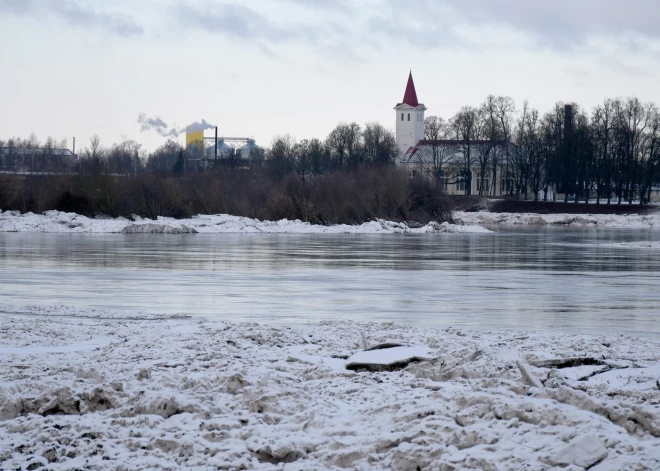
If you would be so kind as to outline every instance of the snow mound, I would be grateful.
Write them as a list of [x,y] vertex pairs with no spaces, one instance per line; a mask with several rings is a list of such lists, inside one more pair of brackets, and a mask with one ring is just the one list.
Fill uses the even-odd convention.
[[572,214],[550,214],[516,213],[468,212],[455,212],[454,219],[457,223],[469,225],[473,224],[482,225],[544,225],[590,227],[618,227],[625,228],[656,227],[660,226],[660,212],[653,213],[648,215],[604,215],[584,214],[580,215]]
[[142,234],[146,233],[153,234],[179,234],[198,233],[195,229],[182,224],[180,226],[176,226],[165,224],[143,223],[145,224],[131,224],[124,227],[121,232],[125,234]]
[[148,220],[134,216],[135,222],[122,218],[89,218],[75,214],[56,211],[47,211],[41,215],[13,211],[0,213],[0,232],[95,233],[156,234],[230,233],[357,234],[411,233],[415,234],[434,233],[487,233],[492,231],[476,225],[460,225],[432,222],[422,227],[412,228],[406,224],[379,219],[359,225],[340,224],[327,226],[315,225],[297,220],[262,221],[254,219],[223,214],[215,215],[199,215],[192,218],[179,220],[171,218],[159,217],[155,220]]

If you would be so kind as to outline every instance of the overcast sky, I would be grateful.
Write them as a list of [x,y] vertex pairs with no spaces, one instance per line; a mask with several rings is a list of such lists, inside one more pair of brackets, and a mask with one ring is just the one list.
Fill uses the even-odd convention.
[[289,133],[298,139],[325,137],[339,121],[379,122],[393,130],[395,123],[394,105],[402,99],[409,69],[413,72],[419,100],[429,108],[427,113],[449,118],[463,105],[479,105],[488,94],[512,96],[519,107],[526,98],[532,106],[546,112],[556,101],[575,101],[590,108],[608,97],[636,95],[643,100],[660,102],[660,0],[250,0],[241,2],[203,0],[0,0],[0,139],[29,136],[65,138],[77,137],[78,147],[86,145],[90,136],[98,133],[105,146],[125,138],[136,139],[149,151],[167,140],[144,124],[157,124],[162,135],[202,119],[219,126],[219,135],[252,137],[267,147],[275,135]]

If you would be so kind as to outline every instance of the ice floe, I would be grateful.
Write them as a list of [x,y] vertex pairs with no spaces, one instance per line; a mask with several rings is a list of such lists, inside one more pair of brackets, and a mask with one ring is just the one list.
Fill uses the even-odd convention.
[[[291,470],[308,469],[569,470],[606,471],[660,469],[660,340],[616,335],[581,335],[541,332],[484,332],[450,328],[440,330],[374,323],[334,322],[292,326],[229,323],[205,319],[157,319],[133,313],[132,317],[89,314],[63,310],[58,318],[54,307],[47,316],[2,314],[0,322],[0,467],[10,469],[194,469],[265,469]],[[394,371],[348,370],[347,364],[366,355],[368,361],[389,364],[414,357],[418,360]],[[366,345],[389,344],[389,348],[364,351]]]

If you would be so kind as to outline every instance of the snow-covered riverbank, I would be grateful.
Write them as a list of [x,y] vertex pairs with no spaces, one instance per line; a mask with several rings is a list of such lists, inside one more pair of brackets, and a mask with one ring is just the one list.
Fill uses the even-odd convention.
[[525,213],[494,213],[482,211],[480,212],[454,212],[454,219],[457,223],[467,225],[484,225],[488,226],[501,225],[544,225],[590,227],[627,228],[660,228],[660,211],[643,215],[574,214],[547,214]]
[[622,228],[649,228],[660,227],[660,212],[646,215],[543,214],[525,213],[454,212],[455,224],[433,222],[421,227],[410,227],[404,223],[381,220],[373,221],[359,225],[315,225],[296,220],[265,221],[223,214],[217,215],[200,215],[187,219],[178,219],[162,217],[153,220],[136,217],[134,221],[123,218],[90,218],[72,213],[48,211],[43,214],[21,213],[17,211],[0,212],[0,232],[82,233],[160,233],[171,234],[194,233],[262,233],[341,234],[416,233],[487,233],[492,231],[482,226],[513,225],[541,225]]
[[[138,313],[122,319],[62,308],[41,310],[44,315],[3,315],[0,320],[0,457],[1,469],[110,469],[383,469],[580,470],[660,470],[660,341],[641,338],[514,332],[477,332],[461,329],[431,330],[390,325],[331,322],[298,327],[285,327],[217,322],[204,319],[141,319]],[[412,350],[438,359],[416,362],[399,371],[348,371],[344,358],[361,350],[365,341],[370,345],[390,341],[423,347]],[[547,360],[574,359],[555,369]]]
[[189,219],[177,219],[161,217],[155,220],[137,218],[133,221],[123,218],[94,219],[72,213],[48,211],[41,215],[30,213],[22,214],[16,211],[0,212],[0,232],[88,233],[167,233],[171,234],[192,233],[325,233],[330,234],[353,233],[357,234],[382,233],[487,233],[492,231],[479,226],[431,222],[423,227],[412,228],[403,223],[379,220],[357,225],[346,225],[342,224],[326,226],[314,225],[300,221],[281,220],[277,221],[265,221],[223,214],[219,215],[199,215]]

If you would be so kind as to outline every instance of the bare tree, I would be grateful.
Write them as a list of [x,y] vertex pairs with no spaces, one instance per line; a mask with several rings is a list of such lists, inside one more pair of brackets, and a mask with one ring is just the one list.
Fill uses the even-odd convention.
[[640,170],[641,172],[639,186],[640,203],[650,202],[652,185],[656,180],[660,163],[660,112],[655,104],[649,104],[647,108],[647,129],[645,139],[645,145],[643,150],[642,163]]
[[349,124],[345,123],[340,123],[329,135],[326,142],[331,151],[337,167],[341,167],[347,163],[356,164],[359,159],[360,143],[361,131],[360,127],[357,123],[353,122]]
[[[513,99],[509,97],[501,96],[495,99],[496,113],[500,122],[500,128],[502,133],[502,137],[504,141],[504,149],[503,156],[505,160],[505,166],[504,177],[505,185],[504,192],[508,183],[510,193],[513,191],[513,186],[509,184],[510,180],[510,147],[513,123],[513,115],[515,112],[515,104]],[[497,165],[499,160],[496,155],[493,161],[493,180],[496,181],[497,177]],[[502,189],[500,185],[500,194],[502,194]]]
[[[499,160],[499,154],[496,150],[503,140],[503,131],[499,120],[497,100],[494,96],[490,95],[481,106],[478,113],[479,123],[477,130],[479,135],[477,137],[481,141],[477,147],[479,166],[480,166],[479,195],[487,195],[496,186],[497,170],[497,160]],[[492,162],[492,173],[493,181],[490,187],[487,186],[488,178],[488,167]]]
[[290,134],[285,134],[287,135],[275,137],[273,141],[269,155],[267,159],[267,165],[270,172],[273,177],[279,180],[283,179],[287,175],[291,173],[295,168],[296,163],[294,149],[296,145],[295,139]]
[[362,134],[363,148],[363,157],[365,162],[378,165],[386,165],[395,163],[398,154],[398,148],[394,134],[379,123],[367,123]]
[[450,126],[443,118],[435,116],[430,116],[425,118],[425,138],[430,152],[430,156],[421,156],[419,160],[420,169],[421,173],[428,176],[436,183],[442,178],[445,188],[448,181],[448,168],[452,161],[455,154],[455,147],[445,142],[448,138],[451,131]]
[[603,191],[607,198],[607,204],[611,203],[613,172],[614,168],[612,150],[614,137],[613,134],[614,118],[613,114],[614,112],[612,100],[607,99],[602,105],[596,107],[593,111],[592,118],[592,122],[594,141],[594,151],[596,156],[597,168],[597,199],[596,203],[599,204]]
[[614,101],[616,118],[620,141],[620,164],[619,169],[621,173],[619,177],[619,205],[622,201],[624,190],[629,203],[632,204],[635,193],[640,158],[643,152],[643,144],[644,132],[648,125],[648,109],[636,98],[630,98],[624,101],[618,100]]
[[461,141],[463,160],[463,180],[465,183],[465,195],[472,195],[472,165],[474,141],[479,123],[479,114],[477,109],[472,107],[463,107],[457,114],[452,121],[453,130],[458,140]]

